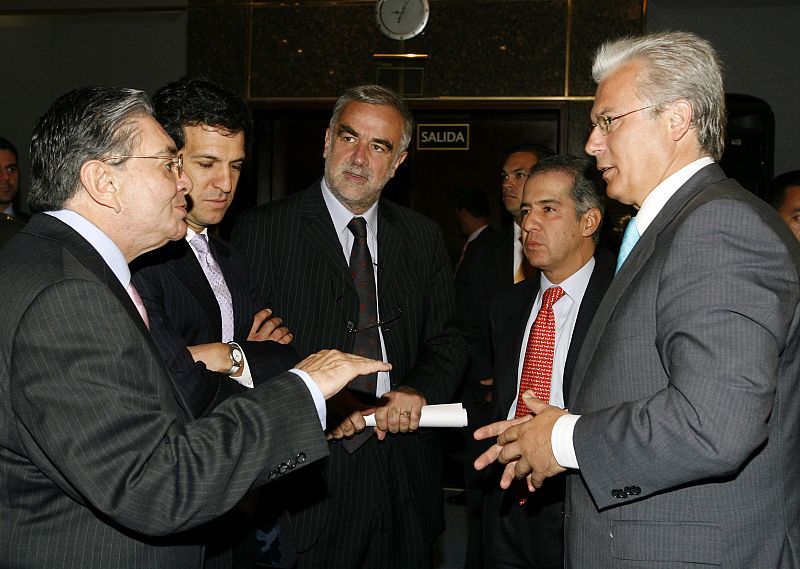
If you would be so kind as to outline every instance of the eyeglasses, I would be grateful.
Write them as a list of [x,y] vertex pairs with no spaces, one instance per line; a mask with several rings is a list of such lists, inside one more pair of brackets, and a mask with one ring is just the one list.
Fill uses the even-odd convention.
[[611,124],[616,120],[637,112],[658,106],[658,104],[655,104],[637,109],[615,116],[597,115],[597,121],[591,124],[591,128],[599,127],[601,131],[604,135],[609,135]]
[[182,177],[183,167],[183,157],[182,154],[176,157],[159,155],[151,156],[125,155],[117,155],[104,158],[100,161],[107,162],[117,160],[136,158],[149,159],[157,159],[164,160],[163,166],[178,178]]

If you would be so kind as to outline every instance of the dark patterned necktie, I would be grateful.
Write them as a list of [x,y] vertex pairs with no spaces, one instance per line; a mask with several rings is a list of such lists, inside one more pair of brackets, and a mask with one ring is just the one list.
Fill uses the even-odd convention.
[[[366,220],[362,217],[354,217],[347,226],[354,236],[354,241],[351,251],[349,265],[352,277],[357,290],[359,302],[358,320],[354,331],[355,335],[353,349],[353,353],[378,360],[382,360],[382,354],[378,329],[378,317],[377,300],[373,262],[368,248]],[[360,392],[368,395],[367,400],[374,400],[377,387],[377,374],[371,374],[356,377],[349,386],[352,391]]]

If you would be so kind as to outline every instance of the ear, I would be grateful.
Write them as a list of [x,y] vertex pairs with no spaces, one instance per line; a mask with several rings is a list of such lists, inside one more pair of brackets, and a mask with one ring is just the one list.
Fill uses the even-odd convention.
[[326,128],[324,145],[323,158],[327,158],[332,139],[331,128]]
[[669,120],[670,135],[672,140],[677,142],[684,137],[691,127],[693,115],[693,110],[691,105],[687,100],[679,99],[673,103],[665,112]]
[[597,208],[592,208],[583,215],[583,220],[582,237],[590,237],[598,231],[602,218],[601,211]]
[[119,213],[121,209],[119,194],[115,185],[115,180],[109,166],[98,160],[90,160],[82,165],[80,171],[80,180],[87,193],[96,204],[113,209],[115,213]]
[[393,177],[395,173],[397,168],[401,165],[406,158],[409,152],[404,151],[395,159],[390,169],[390,177]]

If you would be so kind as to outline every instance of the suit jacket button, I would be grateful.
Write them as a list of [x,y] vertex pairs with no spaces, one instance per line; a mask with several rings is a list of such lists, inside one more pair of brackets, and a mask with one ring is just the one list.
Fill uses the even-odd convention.
[[275,480],[278,476],[278,473],[274,470],[268,474],[268,480],[271,481]]
[[611,493],[613,497],[618,498],[625,498],[627,495],[624,490],[620,489],[613,489]]
[[296,457],[297,463],[300,464],[304,463],[306,460],[306,456],[305,454],[301,452],[302,453],[298,453]]
[[635,485],[627,487],[624,488],[626,494],[629,495],[636,496],[634,495],[639,495],[641,492],[641,488]]
[[294,459],[289,459],[287,462],[288,467],[289,469],[293,469],[297,464],[297,461]]
[[285,463],[281,463],[278,467],[278,469],[277,469],[280,474],[282,474],[286,473],[288,469],[288,465]]

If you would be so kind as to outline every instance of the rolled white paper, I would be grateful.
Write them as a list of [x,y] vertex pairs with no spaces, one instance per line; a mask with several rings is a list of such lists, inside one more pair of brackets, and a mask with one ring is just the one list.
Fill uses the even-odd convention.
[[[455,403],[451,404],[427,405],[422,408],[419,427],[464,427],[468,425],[468,417],[466,411],[461,403]],[[374,413],[364,417],[367,427],[375,427],[375,422]]]

